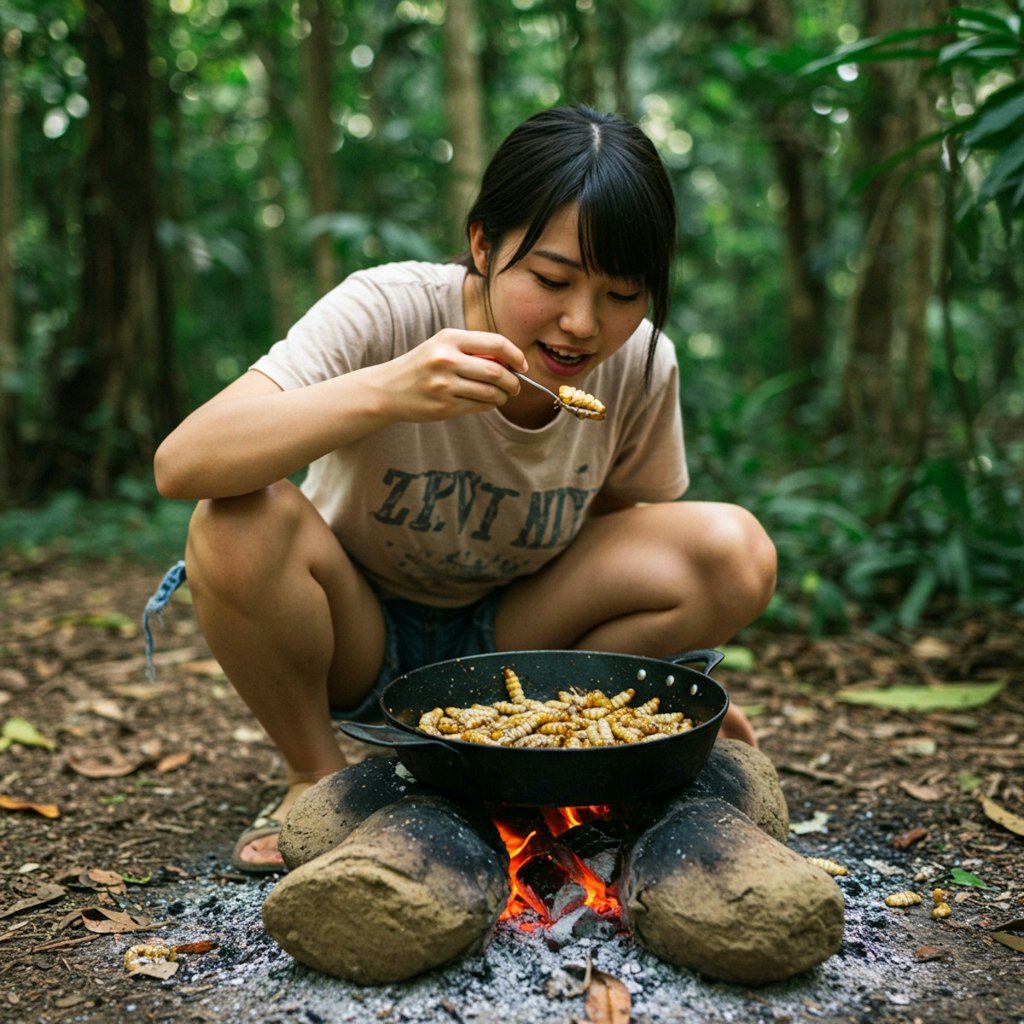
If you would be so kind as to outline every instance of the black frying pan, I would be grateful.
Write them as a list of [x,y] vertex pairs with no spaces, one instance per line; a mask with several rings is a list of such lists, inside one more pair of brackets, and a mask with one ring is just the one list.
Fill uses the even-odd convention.
[[[690,783],[707,761],[729,703],[726,692],[708,673],[725,657],[720,651],[696,650],[661,659],[602,652],[549,650],[503,652],[459,658],[425,666],[395,678],[383,691],[380,702],[386,725],[373,725],[347,721],[339,723],[345,734],[362,741],[395,748],[398,758],[418,780],[449,794],[488,802],[532,806],[582,806],[636,802]],[[502,671],[506,665],[516,670],[528,698],[546,700],[571,687],[599,689],[611,696],[631,686],[636,690],[633,706],[658,695],[661,699],[660,711],[682,711],[698,723],[692,730],[655,741],[583,749],[538,749],[491,746],[430,737],[416,727],[422,713],[435,707],[470,705],[508,699]],[[704,662],[703,673],[682,666],[692,661]]]

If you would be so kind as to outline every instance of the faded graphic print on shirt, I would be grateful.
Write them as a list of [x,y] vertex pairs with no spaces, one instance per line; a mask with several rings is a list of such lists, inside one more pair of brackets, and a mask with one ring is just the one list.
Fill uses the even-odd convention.
[[[429,549],[420,546],[418,552],[408,551],[399,564],[401,570],[428,580],[442,571],[448,579],[506,579],[532,569],[536,564],[536,554],[527,557],[527,552],[556,552],[568,545],[581,526],[587,507],[597,490],[566,486],[531,492],[526,501],[520,491],[500,486],[472,470],[409,472],[390,467],[381,478],[388,494],[371,516],[381,525],[422,534],[444,534],[449,545],[438,544],[439,538],[433,536]],[[395,545],[401,549],[408,548],[408,536]]]

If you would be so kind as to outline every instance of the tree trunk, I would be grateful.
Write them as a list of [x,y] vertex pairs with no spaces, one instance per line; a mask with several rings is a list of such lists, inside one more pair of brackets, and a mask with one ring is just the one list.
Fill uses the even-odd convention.
[[[937,249],[937,227],[940,216],[935,168],[920,172],[911,183],[909,201],[908,271],[905,275],[906,288],[903,306],[903,329],[906,341],[904,368],[905,397],[900,434],[911,464],[916,465],[924,455],[930,417],[931,391],[927,312],[929,304],[935,294],[935,269]],[[933,90],[922,86],[914,100],[912,121],[918,138],[937,128]]]
[[444,28],[445,66],[444,98],[449,137],[453,147],[447,199],[448,236],[456,252],[466,248],[463,221],[475,197],[484,168],[483,100],[479,57],[476,48],[475,0],[447,0]]
[[[308,22],[309,30],[302,44],[302,60],[307,111],[305,149],[311,214],[315,217],[333,212],[336,208],[336,190],[334,185],[333,152],[337,129],[332,120],[330,108],[330,85],[332,73],[331,20],[327,0],[301,0],[300,15]],[[338,277],[330,232],[317,233],[312,242],[313,272],[317,292],[322,295],[335,286]]]
[[[276,339],[283,338],[296,318],[295,280],[291,262],[288,258],[288,220],[283,220],[280,224],[266,223],[261,230],[271,306],[272,336]],[[288,92],[286,83],[281,72],[278,43],[273,33],[267,32],[256,48],[260,60],[265,70],[268,121],[272,124],[284,124],[289,122],[289,113],[284,99]],[[261,147],[260,171],[264,181],[274,182],[283,204],[285,192],[276,147],[267,144]],[[332,253],[332,275],[335,271]],[[332,276],[331,285],[337,280]]]
[[[790,368],[807,371],[824,361],[828,335],[829,297],[824,276],[814,265],[822,243],[825,216],[824,185],[819,147],[807,137],[806,111],[779,104],[764,110],[764,130],[771,146],[776,175],[785,192],[786,201],[782,214],[786,275],[786,300],[788,327],[788,363]],[[792,45],[795,32],[791,7],[776,0],[753,0],[751,13],[760,34],[774,44]],[[802,400],[815,385],[809,378],[792,396],[794,406]]]
[[563,91],[567,101],[587,104],[595,107],[599,104],[597,72],[599,60],[599,42],[597,20],[597,12],[593,7],[583,8],[577,5],[569,5],[567,9],[565,31],[571,45],[566,45]]
[[[923,453],[929,401],[926,309],[934,290],[935,227],[938,211],[934,178],[939,165],[935,147],[929,147],[910,162],[904,161],[872,179],[864,193],[864,242],[849,313],[843,399],[844,420],[860,435],[861,448],[870,458],[914,463]],[[863,65],[870,87],[870,99],[858,120],[858,145],[865,168],[878,166],[936,127],[934,86],[921,78],[919,61],[889,61]],[[867,0],[865,36],[878,36],[912,25],[939,25],[950,5],[944,0],[908,0],[904,4],[883,0]],[[885,438],[896,438],[897,450],[887,450]]]
[[151,135],[152,102],[147,31],[147,5],[136,0],[87,0],[85,7],[85,52],[89,83],[89,108],[84,173],[81,301],[73,346],[65,355],[78,366],[63,383],[57,414],[62,453],[57,468],[62,485],[85,486],[95,496],[105,496],[116,476],[148,466],[157,440],[179,417],[173,380],[168,306],[161,255],[156,240],[157,201]]
[[608,8],[608,13],[610,38],[613,42],[610,58],[613,80],[614,110],[624,116],[632,116],[632,100],[630,87],[628,62],[630,52],[631,12],[629,8],[629,0],[619,0]]
[[0,509],[11,501],[16,428],[9,384],[17,369],[18,357],[15,336],[15,320],[12,249],[18,202],[17,155],[20,102],[15,83],[15,57],[20,45],[20,35],[12,30],[2,40],[3,63],[0,67]]

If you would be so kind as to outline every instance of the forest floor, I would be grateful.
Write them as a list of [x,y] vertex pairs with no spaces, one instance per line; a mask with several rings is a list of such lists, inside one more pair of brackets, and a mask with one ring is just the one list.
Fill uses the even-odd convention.
[[[0,557],[0,1018],[56,1024],[87,1021],[335,1021],[388,1020],[689,1021],[1022,1024],[1024,1013],[1024,622],[994,611],[957,617],[899,640],[860,631],[818,640],[772,628],[752,629],[736,641],[754,656],[752,666],[728,660],[714,675],[753,714],[762,747],[776,765],[789,806],[794,849],[844,863],[847,928],[842,949],[831,961],[784,984],[749,990],[704,980],[627,950],[618,963],[633,1005],[619,1016],[565,983],[575,969],[549,949],[523,956],[508,935],[498,936],[482,956],[421,981],[365,991],[295,965],[263,932],[259,910],[275,879],[247,879],[228,865],[233,840],[280,778],[277,758],[206,650],[182,591],[155,628],[158,676],[147,679],[139,616],[161,573],[146,565],[71,561],[45,555]],[[163,980],[125,971],[124,952],[137,943],[184,945],[177,973]],[[895,684],[934,705],[903,710],[851,703],[845,691],[879,692]],[[923,894],[923,904],[900,911],[884,906],[882,895],[907,888]],[[952,915],[941,922],[930,915],[933,887],[946,889]],[[585,954],[597,966],[612,961],[596,946]],[[516,1009],[501,1009],[496,984]]]

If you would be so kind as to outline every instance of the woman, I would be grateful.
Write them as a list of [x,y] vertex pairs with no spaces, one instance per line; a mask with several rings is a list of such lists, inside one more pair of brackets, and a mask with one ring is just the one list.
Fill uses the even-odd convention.
[[[579,648],[658,656],[721,643],[762,613],[775,587],[775,548],[753,516],[732,504],[676,501],[687,487],[674,351],[663,336],[676,222],[672,189],[654,147],[637,127],[615,116],[570,106],[539,113],[511,133],[490,163],[467,221],[468,255],[461,264],[398,263],[354,274],[316,304],[254,367],[186,419],[162,444],[155,459],[157,487],[168,498],[199,500],[189,530],[185,564],[198,621],[215,658],[283,755],[288,785],[284,798],[240,837],[232,862],[246,871],[280,870],[276,831],[302,789],[346,765],[332,732],[331,711],[353,717],[373,713],[380,688],[398,673],[446,658],[495,650]],[[591,391],[609,410],[600,423],[577,419],[511,372],[527,374],[554,391],[564,383]],[[723,724],[722,735],[755,741],[738,707]],[[301,489],[286,479],[309,466]]]

